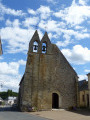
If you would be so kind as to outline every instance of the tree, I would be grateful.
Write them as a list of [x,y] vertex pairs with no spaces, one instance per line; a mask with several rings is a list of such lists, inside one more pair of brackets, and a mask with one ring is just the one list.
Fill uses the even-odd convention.
[[0,92],[0,97],[4,100],[10,96],[14,96],[17,97],[18,95],[18,93],[16,92],[11,91],[13,90],[7,90],[7,92]]

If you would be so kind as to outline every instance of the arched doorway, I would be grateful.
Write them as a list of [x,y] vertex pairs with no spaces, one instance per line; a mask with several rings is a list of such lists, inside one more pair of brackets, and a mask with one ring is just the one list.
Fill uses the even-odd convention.
[[57,93],[53,93],[52,96],[52,108],[57,108],[58,110],[59,106],[59,97]]

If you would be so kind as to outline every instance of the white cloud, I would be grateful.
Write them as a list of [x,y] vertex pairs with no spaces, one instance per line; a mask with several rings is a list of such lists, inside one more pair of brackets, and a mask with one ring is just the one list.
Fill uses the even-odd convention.
[[37,13],[41,13],[40,14],[41,19],[46,19],[50,16],[52,11],[50,10],[49,6],[39,6],[41,7],[37,9]]
[[9,63],[9,64],[5,62],[1,62],[0,64],[0,68],[4,68],[2,69],[0,69],[0,74],[6,74],[17,75],[18,73],[19,68],[19,64],[14,62]]
[[[87,29],[83,27],[79,26],[76,26],[75,28],[76,30],[66,28],[66,24],[63,22],[57,21],[50,19],[46,21],[45,20],[41,20],[39,24],[39,27],[44,30],[46,29],[47,31],[53,33],[51,32],[55,32],[55,33],[57,37],[55,38],[60,38],[60,37],[63,33],[63,40],[65,41],[58,41],[58,45],[61,46],[65,47],[66,46],[73,42],[71,38],[73,35],[75,39],[78,40],[85,39],[86,38],[90,38],[90,34],[89,34]],[[53,39],[53,34],[52,37]]]
[[90,68],[89,70],[87,69],[83,70],[87,73],[90,73]]
[[10,89],[14,91],[18,92],[19,84],[21,79],[21,75],[11,76],[12,75],[7,75],[3,74],[5,75],[0,74],[0,80],[3,80],[1,81],[0,82],[0,84],[4,85],[3,86],[0,90],[1,91],[8,91],[6,90]]
[[72,50],[68,49],[62,49],[62,52],[69,61],[70,62],[76,64],[84,64],[88,62],[90,62],[90,51],[87,47],[83,47],[80,45],[75,45]]
[[[65,26],[66,26],[64,22],[57,21],[50,19],[46,21],[45,20],[41,20],[39,24],[39,26],[40,28],[45,30],[45,29],[49,32],[56,32],[56,34],[60,36],[61,34],[62,31],[63,33]],[[63,32],[62,30],[63,28]]]
[[70,44],[70,40],[68,39],[64,41],[57,41],[56,44],[58,47],[62,47],[60,46],[65,47]]
[[7,7],[1,3],[0,4],[0,10],[2,14],[7,14],[17,16],[21,16],[25,15],[25,12],[24,14],[22,10],[15,10]]
[[66,34],[70,36],[74,36],[76,40],[80,40],[86,38],[90,38],[90,34],[85,31],[85,29],[84,29],[81,31],[75,31],[72,29],[61,29],[61,31],[65,34]]
[[18,61],[19,65],[26,65],[26,61],[25,61],[21,59],[21,60]]
[[76,30],[80,29],[81,30],[85,28],[83,27],[78,25],[76,26],[75,27]]
[[82,0],[81,0],[78,2],[83,4],[84,5],[80,5],[75,2],[75,0],[73,0],[72,5],[71,6],[64,9],[65,10],[61,10],[58,12],[54,13],[55,16],[61,18],[61,19],[66,21],[68,25],[69,24],[74,25],[80,24],[86,20],[88,19],[86,18],[90,18],[90,6],[85,5],[85,2]]
[[0,20],[3,20],[4,19],[4,15],[7,14],[7,15],[20,16],[25,16],[26,12],[25,14],[22,10],[18,10],[12,9],[4,5],[0,2]]
[[3,58],[4,57],[0,56],[0,60],[3,60]]
[[18,19],[15,19],[13,22],[8,19],[6,21],[6,26],[19,27],[20,25],[20,23]]
[[87,75],[78,75],[79,77],[79,81],[84,80],[88,80]]
[[[7,48],[9,48],[4,50],[8,52],[9,53],[15,53],[22,52],[26,53],[28,49],[29,42],[32,36],[35,31],[35,27],[38,23],[38,30],[40,35],[40,39],[42,37],[42,33],[41,30],[45,30],[49,33],[49,37],[52,39],[56,39],[59,40],[55,43],[59,46],[60,48],[60,46],[65,47],[70,44],[73,43],[74,39],[79,40],[87,38],[90,38],[90,34],[89,34],[87,29],[86,28],[79,25],[75,27],[74,26],[75,30],[71,29],[73,28],[68,28],[68,27],[64,21],[62,22],[59,20],[53,20],[52,15],[53,14],[50,14],[55,12],[51,10],[49,6],[40,6],[40,8],[38,8],[35,12],[34,10],[29,8],[28,11],[29,13],[33,15],[33,17],[26,17],[25,20],[14,19],[12,22],[10,19],[7,19],[6,22],[6,27],[2,28],[1,29],[1,34],[3,41],[6,41],[8,43]],[[63,37],[63,41],[61,40],[59,41],[60,36],[62,39]],[[73,40],[72,38],[73,36]]]
[[28,17],[30,18],[25,18],[25,21],[23,21],[24,25],[24,26],[29,27],[33,25],[37,25],[38,21],[39,23],[39,18],[37,17]]
[[79,0],[79,4],[84,5],[86,5],[87,1],[88,0]]
[[8,46],[6,47],[9,48],[5,51],[9,53],[26,52],[28,49],[30,39],[32,36],[34,32],[34,29],[32,29],[31,28],[30,33],[29,33],[28,29],[25,29],[18,27],[4,27],[6,28],[2,28],[1,31],[1,35],[3,40],[8,42]]
[[36,11],[34,10],[29,8],[28,11],[28,13],[34,15],[39,16],[37,17],[41,19],[45,19],[49,18],[52,12],[49,6],[45,6],[41,5],[40,8],[39,7]]
[[34,10],[29,8],[28,11],[29,14],[36,15],[36,11],[34,11]]
[[25,65],[26,63],[26,61],[25,61],[21,59],[22,60],[20,60],[16,62],[9,62],[11,63],[4,62],[0,62],[0,68],[4,68],[2,69],[0,69],[0,84],[3,84],[3,88],[0,90],[4,91],[5,90],[6,92],[7,89],[11,89],[15,91],[18,91],[19,84],[21,79],[21,74],[19,73],[19,69],[21,65]]
[[63,37],[64,41],[57,41],[56,44],[58,47],[62,47],[60,46],[65,47],[74,41],[71,40],[71,36],[67,34],[64,34]]
[[45,0],[49,3],[54,4],[58,3],[58,0]]
[[[3,41],[7,42],[8,43],[7,47],[8,48],[4,50],[5,52],[10,53],[19,53],[17,52],[27,53],[29,45],[29,43],[35,31],[36,30],[32,27],[29,27],[27,30],[27,28],[25,29],[19,26],[23,24],[24,23],[20,23],[19,20],[15,19],[14,21],[7,20],[7,21],[6,23],[7,27],[1,29],[1,34]],[[38,31],[41,39],[42,35],[42,33],[39,29]]]

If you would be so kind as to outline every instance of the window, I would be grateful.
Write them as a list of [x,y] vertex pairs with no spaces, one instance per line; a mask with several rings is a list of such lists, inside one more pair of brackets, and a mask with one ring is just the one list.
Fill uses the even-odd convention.
[[33,52],[38,52],[38,42],[35,41],[33,44]]
[[46,43],[42,43],[42,53],[46,53],[47,49],[47,47]]
[[84,103],[85,99],[85,96],[83,94],[82,96],[82,100]]

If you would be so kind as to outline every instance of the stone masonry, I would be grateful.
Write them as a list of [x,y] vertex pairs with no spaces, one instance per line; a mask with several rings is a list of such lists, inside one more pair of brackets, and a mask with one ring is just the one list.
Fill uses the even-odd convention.
[[[36,108],[38,110],[49,110],[53,108],[68,108],[74,106],[78,106],[78,84],[78,78],[76,73],[59,49],[55,44],[52,44],[46,32],[41,41],[40,42],[39,36],[37,30],[36,30],[30,42],[29,47],[27,60],[25,72],[22,79],[20,83],[19,94],[19,106],[22,112],[23,111],[28,111],[29,108],[32,107]],[[33,43],[36,41],[38,44],[38,50],[37,52],[33,52]],[[46,43],[46,53],[42,53],[42,44],[45,43]]]

